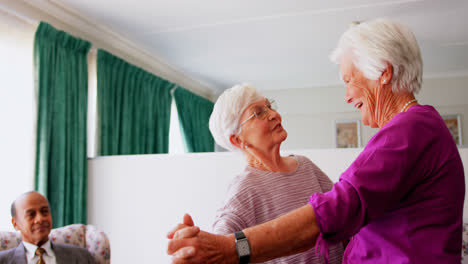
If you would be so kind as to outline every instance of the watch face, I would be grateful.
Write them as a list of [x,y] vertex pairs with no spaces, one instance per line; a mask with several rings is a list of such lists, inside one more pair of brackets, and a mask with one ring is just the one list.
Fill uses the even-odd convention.
[[239,256],[243,256],[250,255],[250,248],[247,240],[243,239],[237,242],[237,248]]

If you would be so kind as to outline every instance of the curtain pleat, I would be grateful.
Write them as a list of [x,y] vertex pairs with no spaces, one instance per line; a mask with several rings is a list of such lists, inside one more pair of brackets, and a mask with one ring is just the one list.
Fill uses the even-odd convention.
[[170,110],[171,98],[170,89],[174,84],[139,68],[103,50],[98,50],[97,61],[97,90],[99,147],[98,151],[99,155],[117,155],[140,154],[168,153]]
[[178,87],[174,92],[174,97],[176,104],[179,117],[179,122],[181,127],[185,145],[187,152],[214,152],[214,140],[209,130],[208,124],[210,116],[213,110],[214,103],[182,88]]
[[38,102],[36,157],[35,188],[49,199],[55,228],[74,223],[81,223],[86,224],[87,180],[87,137],[87,97],[88,79],[87,60],[86,56],[91,46],[89,42],[74,37],[65,32],[57,30],[48,24],[41,22],[35,34],[34,53],[35,72],[37,81]]

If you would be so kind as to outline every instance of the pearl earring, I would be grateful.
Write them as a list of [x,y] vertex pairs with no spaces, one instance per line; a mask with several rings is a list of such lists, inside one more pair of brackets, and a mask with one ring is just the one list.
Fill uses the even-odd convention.
[[244,149],[248,149],[248,146],[246,145],[244,145]]
[[386,83],[386,79],[383,79],[382,82],[382,84],[385,84]]

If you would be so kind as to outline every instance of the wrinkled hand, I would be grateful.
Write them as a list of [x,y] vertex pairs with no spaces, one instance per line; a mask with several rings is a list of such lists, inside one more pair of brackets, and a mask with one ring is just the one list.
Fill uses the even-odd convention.
[[183,223],[177,225],[177,226],[167,233],[167,238],[171,239],[175,238],[179,238],[183,237],[187,238],[188,237],[192,237],[198,234],[199,230],[199,228],[195,226],[193,221],[190,215],[189,214],[185,214],[183,218]]
[[[167,254],[172,255],[172,264],[190,264],[201,263],[205,264],[226,263],[236,263],[236,256],[234,255],[232,260],[228,261],[225,255],[225,251],[230,247],[230,239],[221,235],[217,235],[202,231],[194,225],[193,221],[190,216],[191,215],[185,214],[183,224],[179,224],[166,235],[170,240],[168,244]],[[234,243],[231,244],[234,248]]]

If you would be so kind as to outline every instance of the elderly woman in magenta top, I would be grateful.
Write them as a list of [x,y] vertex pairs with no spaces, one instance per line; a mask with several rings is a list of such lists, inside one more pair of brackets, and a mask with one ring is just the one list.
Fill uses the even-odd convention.
[[[237,85],[225,91],[218,99],[210,118],[209,126],[211,133],[218,144],[223,147],[232,151],[241,151],[245,158],[248,166],[231,182],[223,207],[218,210],[213,227],[214,234],[230,234],[274,219],[307,203],[310,194],[327,192],[332,189],[333,183],[314,163],[304,156],[294,155],[284,157],[280,155],[280,146],[287,136],[287,132],[282,126],[282,117],[276,110],[274,102],[263,97],[250,85]],[[292,263],[318,263],[322,262],[320,257],[315,254],[314,249],[305,252],[268,261],[269,264]],[[342,243],[329,247],[330,263],[342,264],[343,250]]]
[[[348,238],[352,239],[344,252],[343,263],[460,263],[462,240],[462,218],[465,187],[463,166],[455,142],[438,112],[431,106],[418,104],[414,96],[420,89],[422,78],[422,61],[419,47],[411,30],[402,24],[386,19],[380,19],[353,26],[343,34],[330,59],[340,65],[341,75],[346,86],[345,101],[360,110],[363,124],[380,129],[368,143],[363,151],[328,192],[311,194],[308,204],[278,218],[260,225],[244,229],[245,239],[232,235],[216,235],[199,230],[186,214],[184,222],[169,233],[168,254],[173,255],[173,263],[237,263],[260,262],[303,251],[316,245],[325,256],[327,247]],[[238,245],[244,245],[248,244],[247,249]]]

